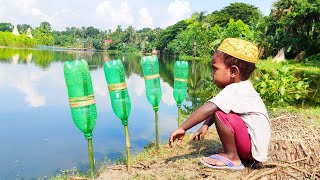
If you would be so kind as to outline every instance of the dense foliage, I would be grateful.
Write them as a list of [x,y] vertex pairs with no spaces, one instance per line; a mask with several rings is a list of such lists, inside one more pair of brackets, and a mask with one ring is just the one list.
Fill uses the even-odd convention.
[[18,47],[31,47],[35,46],[36,42],[35,40],[31,39],[25,35],[16,36],[14,35],[10,32],[1,32],[0,30],[0,46]]
[[[39,27],[32,29],[36,44],[43,45],[76,48],[85,48],[99,50],[106,50],[125,53],[140,52],[150,52],[154,49],[160,50],[161,53],[170,54],[178,54],[184,56],[193,56],[197,59],[208,59],[221,41],[227,37],[236,37],[250,40],[256,43],[259,47],[261,57],[275,56],[280,49],[284,48],[286,57],[293,58],[300,54],[306,57],[318,54],[320,51],[320,0],[278,0],[274,4],[270,14],[264,17],[261,12],[257,7],[243,3],[233,3],[222,9],[208,14],[205,12],[195,12],[190,18],[180,21],[175,24],[164,29],[158,28],[154,29],[146,28],[137,30],[130,26],[124,29],[119,25],[114,31],[108,30],[103,31],[93,27],[68,27],[63,31],[58,31],[52,30],[51,25],[47,22],[42,22]],[[0,24],[0,31],[4,32],[8,32],[12,31],[13,25],[5,22]],[[20,34],[26,34],[26,30],[31,26],[21,23],[18,27]],[[0,45],[8,46],[4,42],[2,39]],[[26,45],[17,45],[21,47]]]

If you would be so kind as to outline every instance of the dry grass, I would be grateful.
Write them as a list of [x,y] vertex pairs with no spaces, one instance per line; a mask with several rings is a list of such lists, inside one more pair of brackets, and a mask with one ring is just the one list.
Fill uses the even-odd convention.
[[319,122],[319,116],[308,117],[306,114],[282,114],[282,115],[272,119],[272,137],[270,147],[269,162],[254,168],[247,168],[241,172],[234,172],[210,169],[205,167],[199,163],[199,158],[203,156],[208,156],[218,151],[221,146],[214,128],[212,128],[206,136],[206,140],[189,142],[190,135],[185,138],[181,145],[173,148],[169,148],[165,145],[161,147],[157,152],[153,146],[147,148],[141,153],[133,159],[133,163],[132,173],[128,175],[125,165],[109,166],[101,173],[97,179],[251,179],[320,179],[320,128],[315,122]]

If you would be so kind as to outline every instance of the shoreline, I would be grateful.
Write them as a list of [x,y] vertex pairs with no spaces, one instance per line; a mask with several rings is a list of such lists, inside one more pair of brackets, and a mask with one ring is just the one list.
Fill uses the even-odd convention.
[[[270,179],[280,177],[292,178],[291,174],[295,174],[295,177],[302,178],[320,178],[320,173],[314,173],[317,167],[320,166],[320,154],[318,153],[320,149],[320,108],[316,108],[313,112],[308,113],[302,112],[279,112],[270,119],[272,123],[272,138],[269,147],[269,160],[261,166],[254,168],[245,168],[245,170],[233,172],[229,171],[213,169],[206,167],[199,163],[199,157],[208,156],[222,148],[218,135],[214,128],[210,128],[204,140],[200,141],[187,141],[191,138],[191,134],[187,134],[180,146],[175,146],[172,148],[168,148],[166,143],[161,145],[160,150],[157,152],[154,146],[145,148],[144,151],[133,157],[132,164],[132,174],[127,173],[126,165],[122,164],[113,166],[108,166],[99,170],[103,172],[97,174],[97,180],[112,179],[206,179],[220,178],[227,179],[247,179],[255,176],[259,176],[262,174]],[[309,164],[305,164],[302,158],[308,159],[305,157],[304,150],[309,159]],[[311,134],[314,138],[308,139],[307,134]],[[288,152],[291,156],[286,156]],[[283,168],[286,168],[285,173]]]

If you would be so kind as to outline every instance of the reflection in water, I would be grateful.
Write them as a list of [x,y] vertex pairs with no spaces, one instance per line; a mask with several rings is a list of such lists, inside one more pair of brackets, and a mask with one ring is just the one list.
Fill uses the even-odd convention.
[[[28,179],[32,178],[41,179],[45,176],[49,177],[62,169],[68,169],[75,167],[82,169],[88,169],[87,148],[83,140],[83,134],[74,126],[70,113],[70,109],[67,101],[68,97],[63,75],[63,62],[75,59],[86,59],[90,67],[98,114],[97,123],[93,135],[93,142],[95,158],[98,162],[102,162],[106,156],[109,159],[117,159],[122,156],[125,145],[123,140],[124,136],[121,123],[113,113],[103,71],[105,53],[86,53],[80,52],[27,50],[21,49],[0,49],[0,97],[5,103],[0,104],[0,116],[1,120],[0,137],[6,137],[0,149],[0,154],[10,154],[10,156],[0,156],[0,179]],[[133,154],[140,150],[154,139],[154,113],[149,104],[146,97],[141,65],[141,55],[109,55],[110,59],[122,59],[126,72],[126,80],[132,104],[132,111],[129,121],[129,129]],[[172,92],[173,78],[173,60],[167,58],[160,61],[160,71],[163,96],[159,111],[159,133],[161,141],[166,141],[170,132],[176,127],[176,110]],[[195,66],[201,66],[200,62]]]
[[25,101],[32,107],[37,107],[44,106],[45,104],[45,97],[40,95],[39,94],[38,90],[36,88],[36,82],[31,81],[28,77],[23,74],[18,74],[18,76],[14,77],[16,78],[12,80],[12,84],[11,85],[16,88],[20,91],[25,95]]
[[32,60],[32,53],[31,53],[27,56],[26,60],[28,64],[30,64]]
[[12,56],[12,64],[18,64],[20,55],[18,54],[16,54]]
[[[154,138],[154,113],[145,95],[145,85],[142,73],[141,56],[137,55],[119,55],[100,53],[68,51],[48,51],[17,49],[0,49],[0,99],[4,102],[0,104],[0,137],[5,137],[0,148],[0,179],[41,179],[45,176],[49,177],[62,169],[69,169],[75,167],[82,169],[88,169],[87,146],[82,133],[77,129],[73,123],[70,112],[70,108],[67,101],[68,97],[63,75],[63,62],[75,59],[86,59],[90,67],[98,114],[96,127],[93,133],[93,146],[95,158],[98,162],[102,162],[105,158],[113,160],[122,157],[122,153],[125,148],[123,126],[113,112],[111,106],[103,70],[104,57],[108,56],[112,59],[121,59],[124,65],[129,93],[132,105],[132,109],[129,120],[129,129],[133,153],[140,151]],[[159,106],[159,128],[160,138],[164,143],[168,138],[169,134],[176,128],[177,111],[173,97],[172,89],[174,82],[173,74],[175,59],[168,57],[159,57],[159,64],[163,97]],[[212,84],[210,62],[191,61],[189,65],[188,94],[182,106],[185,113],[192,113],[196,108],[204,103],[216,90]]]

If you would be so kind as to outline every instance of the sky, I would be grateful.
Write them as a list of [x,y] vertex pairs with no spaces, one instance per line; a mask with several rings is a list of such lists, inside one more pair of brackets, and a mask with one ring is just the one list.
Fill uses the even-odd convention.
[[192,13],[204,11],[208,13],[221,9],[229,5],[230,3],[241,2],[253,5],[259,8],[264,15],[269,15],[272,5],[275,0],[224,0],[222,1],[214,0],[130,0],[0,0],[0,22],[9,22],[13,24],[29,24],[34,28],[39,26],[41,22],[45,21],[50,22],[52,29],[61,31],[66,29],[66,27],[84,27],[92,26],[102,30],[115,29],[119,24],[123,29],[131,25],[137,30],[145,27],[154,28],[160,27],[165,28],[183,19],[189,18]]

